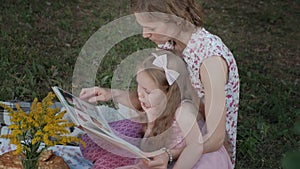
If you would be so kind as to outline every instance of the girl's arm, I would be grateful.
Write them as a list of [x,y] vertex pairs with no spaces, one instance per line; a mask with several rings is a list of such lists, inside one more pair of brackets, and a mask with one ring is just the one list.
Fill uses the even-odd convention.
[[186,102],[187,103],[182,103],[182,105],[177,109],[176,116],[176,120],[183,134],[186,144],[186,145],[183,150],[179,156],[173,169],[188,169],[193,167],[199,160],[202,154],[203,150],[203,146],[202,135],[199,127],[197,121],[197,116],[198,112],[194,105]]
[[205,92],[205,112],[207,129],[207,133],[204,137],[204,153],[215,151],[219,149],[224,143],[226,132],[226,116],[225,93],[225,85],[227,81],[228,74],[227,65],[224,59],[220,57],[216,56],[217,57],[211,57],[204,60],[200,69],[201,80],[203,84]]

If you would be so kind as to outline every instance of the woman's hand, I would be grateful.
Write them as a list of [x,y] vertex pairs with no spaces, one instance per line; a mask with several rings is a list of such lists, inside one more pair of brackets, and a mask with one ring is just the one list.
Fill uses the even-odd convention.
[[80,95],[79,94],[80,99],[87,101],[91,103],[94,103],[98,101],[108,101],[112,99],[112,93],[111,89],[107,88],[96,87],[93,87],[89,88],[85,88],[81,90]]
[[157,156],[153,157],[151,161],[144,160],[145,165],[151,169],[167,169],[169,158],[168,154],[166,152],[164,153],[163,153]]

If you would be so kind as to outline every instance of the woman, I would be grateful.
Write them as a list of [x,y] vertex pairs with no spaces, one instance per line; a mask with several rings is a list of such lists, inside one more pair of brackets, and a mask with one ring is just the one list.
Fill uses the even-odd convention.
[[[192,84],[197,91],[198,96],[203,100],[205,111],[204,115],[207,129],[207,133],[204,137],[204,148],[203,152],[206,153],[219,150],[224,144],[227,147],[233,166],[235,162],[236,142],[237,117],[239,98],[239,79],[237,66],[234,58],[232,54],[219,37],[210,33],[204,29],[202,13],[200,7],[192,0],[132,0],[132,8],[135,14],[137,22],[143,27],[143,37],[149,39],[158,45],[159,48],[170,50],[181,56],[186,63],[189,71]],[[111,92],[106,89],[100,88],[90,88],[82,90],[81,94],[81,98],[85,99],[89,98],[92,101],[105,101],[114,97],[115,100],[122,97],[122,92],[117,90]],[[166,153],[159,157],[154,157],[152,161],[148,162],[149,168],[166,168],[168,160],[168,154]],[[175,150],[170,150],[174,158],[180,154]]]

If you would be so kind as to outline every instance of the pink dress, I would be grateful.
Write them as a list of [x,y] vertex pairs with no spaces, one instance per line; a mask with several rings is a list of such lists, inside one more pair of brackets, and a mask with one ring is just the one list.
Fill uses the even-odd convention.
[[[199,160],[194,166],[192,169],[233,169],[233,166],[230,158],[224,146],[223,146],[218,150],[213,152],[202,154],[201,158]],[[174,129],[176,134],[176,138],[172,139],[177,143],[176,147],[181,146],[185,146],[185,141],[181,130],[177,122],[175,121],[174,120],[173,127]],[[201,129],[203,136],[206,132],[206,129],[202,120],[201,119],[198,123],[199,127]]]
[[227,140],[229,145],[232,163],[234,166],[236,157],[236,146],[237,124],[238,111],[239,99],[239,79],[238,70],[235,59],[230,51],[224,44],[220,38],[210,33],[203,28],[199,28],[196,32],[192,34],[191,38],[183,52],[183,58],[187,64],[188,69],[190,73],[192,83],[197,92],[200,98],[205,95],[203,86],[200,80],[201,79],[199,71],[203,60],[209,57],[214,56],[221,56],[227,62],[228,70],[228,80],[225,87],[226,95],[226,105],[227,109],[226,120],[226,126]]
[[[218,150],[213,152],[202,154],[201,158],[199,160],[194,166],[192,169],[232,169],[233,167],[231,160],[224,146],[223,146]],[[172,139],[171,137],[172,142],[168,148],[171,149],[175,147],[176,148],[180,148],[185,146],[186,145],[184,137],[180,128],[176,120],[174,120],[172,127],[172,129],[174,133]],[[117,169],[149,169],[144,164],[144,163],[138,160],[135,160],[135,164],[133,165],[124,166]],[[202,129],[202,133],[205,134],[206,132],[203,121],[199,121],[198,124],[200,129],[201,128]],[[176,162],[175,160],[168,168],[172,168]]]

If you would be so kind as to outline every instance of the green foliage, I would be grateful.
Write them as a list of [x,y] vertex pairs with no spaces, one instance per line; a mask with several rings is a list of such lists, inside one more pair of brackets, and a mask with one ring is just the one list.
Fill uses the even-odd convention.
[[[286,153],[283,159],[282,158],[282,163],[283,169],[298,169],[300,165],[300,160],[299,162],[300,156],[300,146],[298,146],[298,148],[293,149]],[[295,113],[299,116],[298,119],[295,124],[294,129],[293,131],[298,135],[300,135],[300,110],[299,110]]]
[[[299,14],[299,2],[290,0],[242,1],[235,0],[221,1],[198,0],[204,7],[206,29],[220,36],[232,51],[237,60],[241,81],[241,91],[238,126],[237,151],[236,169],[281,168],[282,164],[283,154],[299,149],[299,122],[296,123],[297,113],[300,104],[299,65],[299,55],[300,51],[299,44],[300,37],[297,25],[300,25]],[[100,0],[45,1],[27,0],[9,1],[5,0],[0,2],[0,87],[0,100],[8,101],[13,100],[31,101],[34,97],[43,98],[51,90],[51,86],[57,85],[67,90],[71,90],[74,67],[82,47],[89,38],[102,26],[117,18],[129,14],[129,0],[110,1]],[[121,60],[136,50],[155,47],[152,43],[138,35],[124,40],[113,47],[106,55],[99,67],[95,84],[106,87],[110,87],[114,71]],[[298,156],[293,153],[287,153],[283,161],[283,166],[288,169],[291,161]],[[296,124],[295,133],[293,127]],[[121,84],[125,86],[129,84]]]
[[289,152],[285,157],[282,162],[283,164],[283,169],[298,169],[300,165],[300,160],[299,162],[300,156],[300,151],[297,151],[293,152]]

